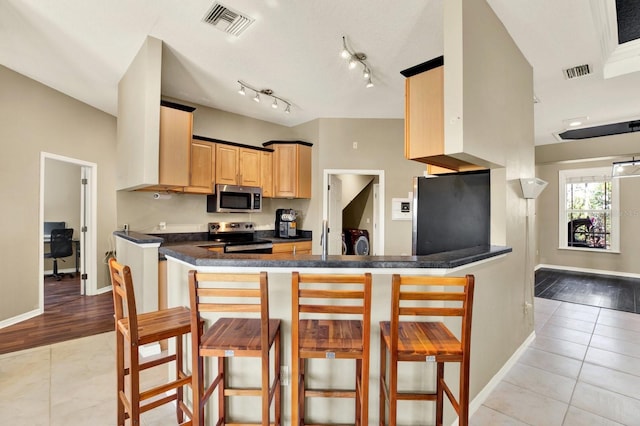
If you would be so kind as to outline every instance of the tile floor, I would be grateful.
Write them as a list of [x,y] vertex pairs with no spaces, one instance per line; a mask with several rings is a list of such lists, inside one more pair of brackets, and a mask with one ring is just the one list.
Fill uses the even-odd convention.
[[535,340],[471,419],[471,425],[477,426],[492,425],[564,425],[568,426],[601,425],[640,425],[640,315],[632,313],[539,298],[535,298]]
[[[545,299],[535,298],[535,317],[536,339],[471,419],[473,426],[496,425],[640,425],[640,315]],[[111,332],[0,356],[0,423],[8,421],[16,425],[70,426],[79,425],[115,425],[115,407],[114,336]],[[157,426],[175,424],[173,411],[169,406],[143,414],[142,425]],[[156,380],[152,375],[143,379],[147,385]]]

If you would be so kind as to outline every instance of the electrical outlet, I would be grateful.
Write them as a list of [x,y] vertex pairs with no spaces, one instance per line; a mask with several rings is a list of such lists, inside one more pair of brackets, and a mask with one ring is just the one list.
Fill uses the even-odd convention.
[[280,375],[281,386],[288,386],[289,384],[289,370],[288,366],[281,366],[281,370]]
[[523,307],[524,313],[527,314],[532,308],[532,304],[529,302],[524,302]]
[[354,141],[352,145],[354,150],[358,149],[358,142],[356,141]]

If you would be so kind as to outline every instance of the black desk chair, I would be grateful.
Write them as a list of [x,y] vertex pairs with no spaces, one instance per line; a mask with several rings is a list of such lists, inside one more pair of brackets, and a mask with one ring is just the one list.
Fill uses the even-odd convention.
[[[64,262],[64,258],[69,257],[73,255],[73,248],[72,239],[74,230],[70,228],[65,229],[55,229],[51,230],[50,248],[50,252],[44,254],[44,258],[53,258],[53,273],[51,276],[55,277],[58,281],[62,279],[63,275],[58,273],[58,258]],[[72,277],[73,277],[73,274],[68,274]]]

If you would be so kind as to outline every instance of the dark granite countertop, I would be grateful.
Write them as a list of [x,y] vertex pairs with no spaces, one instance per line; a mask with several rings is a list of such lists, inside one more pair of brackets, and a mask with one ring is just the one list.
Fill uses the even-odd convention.
[[511,247],[501,246],[481,246],[423,256],[355,256],[331,255],[324,261],[320,255],[265,254],[222,254],[209,251],[196,245],[180,245],[178,246],[161,246],[159,252],[163,255],[177,259],[196,266],[270,267],[276,267],[289,268],[294,267],[327,268],[438,268],[449,269],[508,253],[512,251]]
[[145,234],[133,231],[114,231],[113,234],[114,235],[137,244],[161,243],[165,240],[163,238],[147,234]]

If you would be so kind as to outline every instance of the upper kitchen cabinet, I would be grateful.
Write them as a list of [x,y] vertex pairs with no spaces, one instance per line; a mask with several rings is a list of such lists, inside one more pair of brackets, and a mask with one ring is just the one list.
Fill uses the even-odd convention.
[[237,146],[217,143],[216,146],[216,182],[220,184],[241,185],[261,187],[261,151]]
[[184,188],[184,193],[206,194],[210,194],[214,192],[215,176],[215,144],[201,141],[194,138],[191,143],[191,161],[189,186]]
[[312,144],[307,142],[297,141],[272,141],[263,143],[263,146],[274,149],[273,159],[274,195],[275,198],[311,198],[311,162]]
[[193,108],[163,102],[160,108],[159,161],[159,180],[157,185],[150,189],[169,189],[189,186],[191,159],[191,141],[193,121]]
[[261,151],[261,160],[260,165],[263,196],[269,198],[274,196],[273,164],[273,152],[269,151]]
[[433,165],[433,169],[441,173],[446,172],[472,170],[482,168],[449,155],[445,154],[444,113],[444,73],[443,56],[400,72],[406,77],[405,84],[405,158]]

